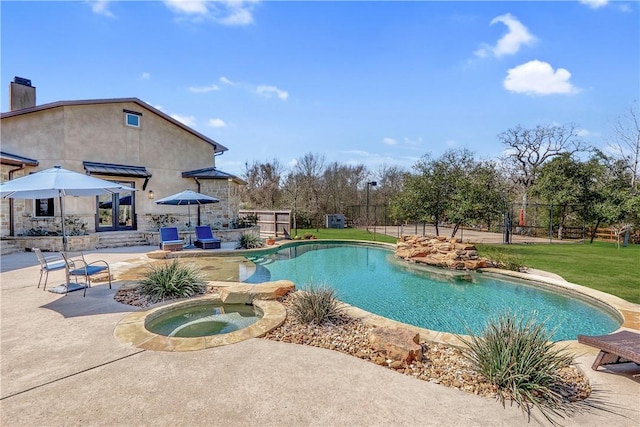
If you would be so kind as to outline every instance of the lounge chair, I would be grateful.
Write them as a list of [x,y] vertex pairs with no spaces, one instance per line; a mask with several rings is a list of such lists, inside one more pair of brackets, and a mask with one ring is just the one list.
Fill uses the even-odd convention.
[[66,266],[65,262],[62,256],[60,255],[44,256],[39,248],[32,248],[32,251],[35,253],[40,264],[40,278],[38,284],[39,289],[42,279],[44,273],[45,275],[45,279],[44,283],[43,290],[46,290],[46,286],[48,278],[49,271],[64,269]]
[[175,251],[180,251],[183,249],[185,242],[180,239],[177,228],[175,227],[164,227],[159,229],[160,237],[160,249],[164,250]]
[[219,249],[221,246],[221,240],[213,235],[211,228],[208,226],[196,226],[195,229],[196,239],[194,243],[197,247],[204,249]]
[[592,336],[578,335],[578,342],[584,344],[600,349],[600,352],[596,358],[592,366],[592,370],[596,370],[600,365],[617,363],[634,362],[640,366],[640,334],[630,331],[625,330],[614,334],[599,336]]
[[83,253],[80,251],[80,258],[72,259],[69,254],[63,252],[62,255],[66,264],[67,269],[66,270],[67,280],[66,284],[67,290],[67,294],[71,284],[69,279],[73,276],[75,279],[76,285],[78,285],[78,277],[84,277],[84,291],[83,296],[86,296],[86,289],[91,286],[91,276],[92,276],[106,272],[108,274],[109,288],[110,290],[112,288],[110,268],[109,264],[103,260],[98,260],[88,263],[85,258]]

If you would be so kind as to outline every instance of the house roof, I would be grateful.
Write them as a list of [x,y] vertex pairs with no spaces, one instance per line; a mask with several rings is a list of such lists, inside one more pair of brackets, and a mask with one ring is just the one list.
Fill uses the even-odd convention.
[[228,148],[198,132],[166,114],[150,105],[134,97],[132,98],[94,99],[88,100],[59,101],[13,111],[7,112],[0,114],[0,119],[3,119],[61,107],[72,106],[77,106],[99,104],[122,103],[135,103],[177,126],[199,138],[214,146],[214,152],[223,152],[228,150]]
[[138,166],[114,164],[103,163],[84,161],[83,164],[85,170],[90,173],[94,173],[111,176],[119,176],[138,177],[147,178],[152,176],[152,174],[146,170],[145,166]]
[[185,172],[181,173],[183,178],[189,178],[212,179],[218,179],[231,180],[241,185],[245,185],[248,183],[240,178],[236,176],[219,170],[214,167],[209,167]]
[[30,166],[36,166],[40,163],[38,160],[32,159],[17,155],[12,154],[5,152],[0,151],[0,163],[10,165],[22,165],[22,164]]

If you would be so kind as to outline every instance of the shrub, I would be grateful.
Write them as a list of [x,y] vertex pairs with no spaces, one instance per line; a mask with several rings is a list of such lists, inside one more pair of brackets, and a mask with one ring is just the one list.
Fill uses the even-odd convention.
[[498,248],[494,247],[487,247],[482,251],[482,255],[491,260],[491,261],[496,267],[501,268],[508,270],[515,271],[523,271],[527,269],[522,258],[514,254],[507,253],[502,251]]
[[468,347],[463,353],[474,365],[478,372],[497,388],[497,396],[504,406],[506,400],[514,400],[529,417],[532,407],[537,407],[551,423],[556,424],[550,416],[562,416],[575,410],[575,403],[568,400],[572,393],[572,386],[564,381],[560,376],[560,370],[573,362],[572,356],[566,353],[564,349],[556,349],[550,339],[552,334],[546,331],[542,323],[537,322],[535,316],[527,317],[509,313],[490,320],[481,336],[471,335],[470,339],[459,337]]
[[303,237],[307,240],[312,239],[315,237],[312,233],[305,233]]
[[177,222],[179,220],[171,214],[159,214],[161,215],[151,216],[152,230],[157,231],[161,228],[169,226]]
[[263,242],[261,241],[260,237],[249,233],[243,233],[240,238],[238,246],[238,249],[250,249],[259,248],[263,246]]
[[180,264],[176,259],[171,263],[164,263],[153,265],[149,267],[140,283],[142,284],[142,292],[149,297],[152,302],[157,302],[169,299],[189,297],[204,292],[204,278],[194,265],[190,265]]
[[89,233],[86,229],[86,224],[77,216],[71,215],[64,218],[65,224],[66,234],[69,236],[77,236],[86,235]]
[[310,285],[307,289],[298,291],[291,295],[292,311],[293,316],[299,321],[305,323],[314,323],[318,325],[330,321],[337,320],[343,316],[344,312],[343,307],[335,297],[335,290],[327,286],[323,285],[316,287]]

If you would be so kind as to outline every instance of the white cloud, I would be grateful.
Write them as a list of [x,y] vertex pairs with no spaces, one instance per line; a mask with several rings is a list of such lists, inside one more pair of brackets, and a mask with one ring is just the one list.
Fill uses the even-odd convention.
[[580,0],[580,3],[588,6],[593,9],[597,9],[603,7],[607,5],[609,1],[607,0]]
[[398,143],[396,139],[388,137],[384,137],[386,138],[383,138],[383,143],[387,144],[388,145],[395,145]]
[[227,3],[227,14],[219,19],[220,23],[230,26],[243,25],[247,25],[253,23],[253,16],[250,9],[245,6],[242,1],[231,1]]
[[236,84],[227,78],[223,76],[221,77],[220,77],[219,81],[222,83],[233,86]]
[[270,98],[275,95],[282,100],[287,100],[289,93],[274,86],[261,85],[256,88],[256,93],[261,96],[265,97]]
[[173,12],[194,22],[201,22],[204,18],[223,25],[232,26],[240,26],[250,24],[254,22],[252,13],[253,7],[259,1],[225,0],[165,0],[164,3]]
[[189,91],[195,93],[207,93],[213,91],[218,91],[219,87],[214,84],[212,84],[208,86],[203,86],[195,87],[193,86],[188,88]]
[[225,121],[219,118],[213,118],[208,120],[208,125],[212,127],[219,128],[228,126],[227,125]]
[[167,7],[174,12],[179,13],[191,15],[195,14],[204,15],[208,14],[207,0],[165,0],[164,2]]
[[187,126],[192,127],[196,124],[196,120],[195,117],[191,116],[183,116],[176,114],[171,114],[170,116],[174,119],[182,123]]
[[517,53],[520,49],[522,45],[530,45],[534,43],[536,39],[522,23],[515,17],[508,13],[493,19],[490,24],[502,23],[507,26],[508,32],[501,38],[497,42],[495,46],[491,46],[484,44],[477,50],[473,53],[479,57],[486,57],[491,54],[498,58],[507,55],[511,55]]
[[143,72],[138,79],[139,80],[149,80],[151,77],[150,73],[146,72]]
[[531,95],[572,94],[579,92],[579,89],[572,85],[570,81],[571,73],[562,67],[554,71],[551,64],[537,60],[533,60],[508,70],[508,74],[503,83],[504,87],[509,91]]
[[111,11],[109,10],[109,6],[110,0],[98,0],[94,1],[90,1],[91,6],[93,13],[110,17],[115,17]]

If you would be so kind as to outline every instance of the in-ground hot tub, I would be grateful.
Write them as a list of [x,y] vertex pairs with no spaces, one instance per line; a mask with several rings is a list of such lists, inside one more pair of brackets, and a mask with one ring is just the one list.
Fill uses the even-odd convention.
[[213,300],[195,300],[183,304],[173,305],[164,310],[159,310],[147,316],[144,327],[150,332],[165,336],[172,337],[188,338],[208,336],[229,333],[252,325],[262,317],[262,311],[258,308],[251,304],[226,304]]
[[[241,304],[223,304],[218,295],[208,295],[153,308],[149,310],[131,313],[121,320],[114,331],[114,335],[121,343],[149,350],[166,351],[193,351],[230,344],[262,336],[282,324],[286,317],[286,310],[282,304],[274,300],[254,300],[251,305]],[[173,325],[171,318],[182,317],[184,313],[190,313],[195,315],[178,326]],[[195,336],[179,336],[202,330],[208,330],[207,334]],[[195,316],[202,311],[206,314],[198,320]],[[248,319],[251,313],[256,319]]]

